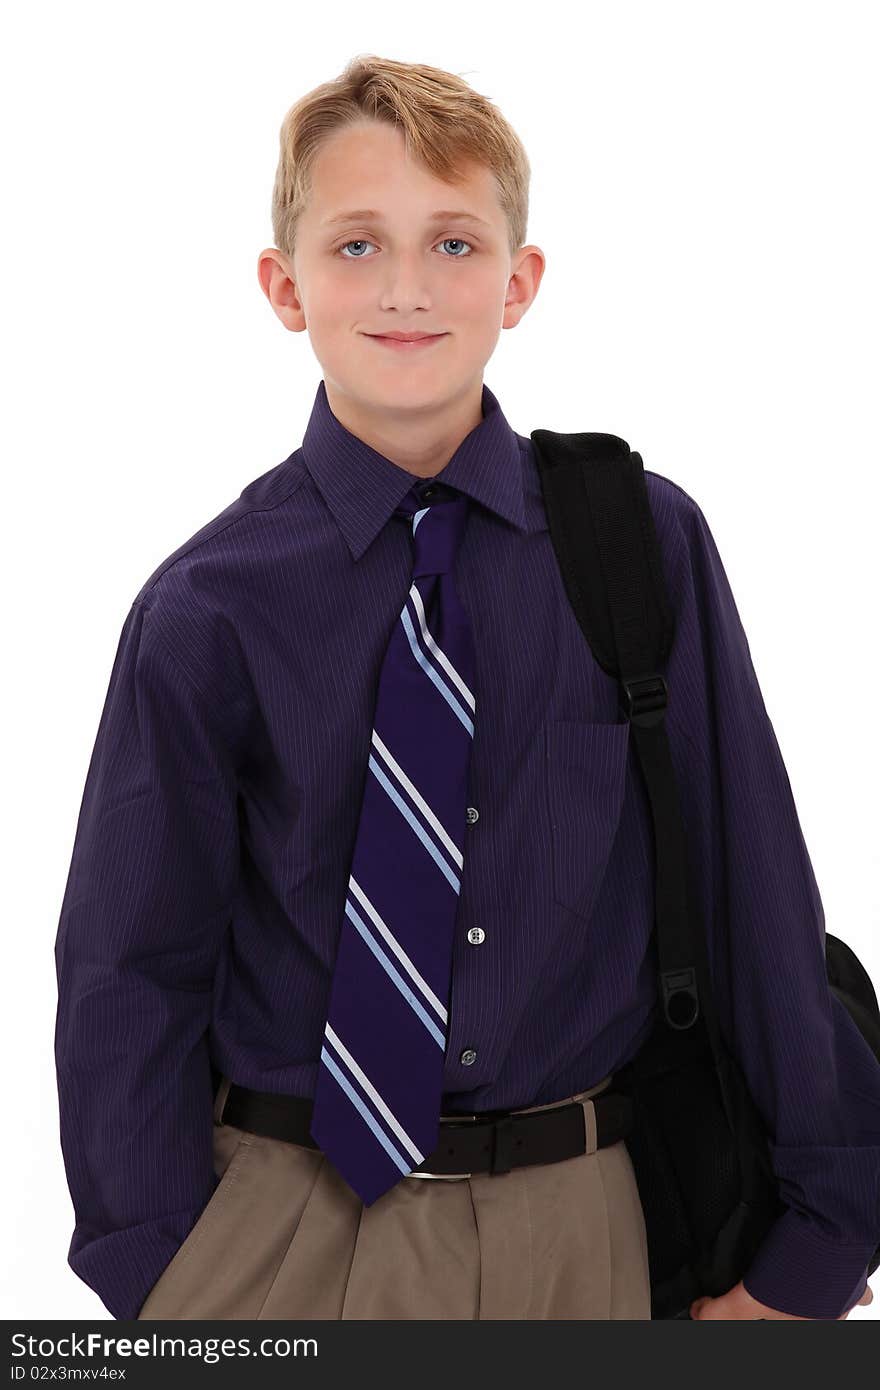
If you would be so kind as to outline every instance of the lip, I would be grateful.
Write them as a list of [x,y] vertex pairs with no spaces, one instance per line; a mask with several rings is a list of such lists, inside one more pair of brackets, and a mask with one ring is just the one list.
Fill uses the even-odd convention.
[[412,351],[428,347],[444,338],[447,333],[426,336],[412,340],[397,339],[381,335],[365,334],[376,343],[398,351]]

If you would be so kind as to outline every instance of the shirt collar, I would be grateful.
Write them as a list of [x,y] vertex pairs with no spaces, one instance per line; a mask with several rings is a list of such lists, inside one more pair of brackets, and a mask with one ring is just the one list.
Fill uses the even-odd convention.
[[[319,385],[302,443],[303,460],[344,536],[355,560],[360,558],[413,485],[422,481],[352,434],[332,412],[323,379]],[[468,434],[435,479],[462,492],[521,529],[527,529],[522,459],[518,437],[506,420],[494,395],[484,383],[482,390],[482,420]]]

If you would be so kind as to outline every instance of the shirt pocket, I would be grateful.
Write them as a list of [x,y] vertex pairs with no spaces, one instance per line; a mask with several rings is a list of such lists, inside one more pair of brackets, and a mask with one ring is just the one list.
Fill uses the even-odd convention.
[[589,918],[602,882],[619,823],[624,802],[630,722],[599,723],[576,720],[554,720],[545,725],[546,779],[549,802],[553,894],[556,901],[580,917]]

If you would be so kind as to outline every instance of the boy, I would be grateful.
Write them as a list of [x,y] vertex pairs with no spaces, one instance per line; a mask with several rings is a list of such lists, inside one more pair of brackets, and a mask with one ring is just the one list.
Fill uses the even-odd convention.
[[[56,1040],[63,1149],[77,1218],[68,1261],[118,1318],[650,1318],[650,1285],[643,1213],[625,1142],[615,1127],[613,1072],[638,1051],[653,1023],[651,834],[613,683],[593,659],[567,602],[549,536],[530,440],[513,432],[481,376],[501,330],[518,324],[540,287],[545,256],[525,239],[529,166],[520,142],[493,106],[454,75],[366,56],[301,100],[285,117],[272,214],[277,245],[259,257],[259,283],[284,326],[308,335],[324,372],[301,446],[163,562],[143,586],[126,617],[86,784],[56,949],[60,993]],[[794,1198],[739,1286],[693,1311],[717,1317],[834,1317],[871,1298],[864,1275],[875,1246],[877,1147],[861,1145],[836,1087],[837,1066],[878,1114],[880,1074],[861,1037],[829,995],[822,966],[821,909],[782,764],[721,563],[700,508],[671,481],[646,475],[677,626],[669,667],[669,733],[708,923],[722,862],[735,919],[722,951],[709,942],[727,1031],[771,1130],[782,1189]]]

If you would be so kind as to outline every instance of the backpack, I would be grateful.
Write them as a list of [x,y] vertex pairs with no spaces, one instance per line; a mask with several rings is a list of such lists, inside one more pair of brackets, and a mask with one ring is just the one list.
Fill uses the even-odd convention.
[[[656,864],[654,937],[658,963],[658,1010],[655,1025],[637,1054],[614,1074],[614,1088],[631,1102],[631,1128],[626,1138],[644,1213],[650,1265],[652,1318],[689,1318],[690,1303],[699,1295],[721,1296],[742,1278],[774,1220],[784,1211],[770,1159],[767,1132],[739,1065],[724,1043],[712,994],[705,929],[697,918],[677,787],[664,718],[670,693],[663,674],[675,631],[640,455],[618,436],[600,433],[563,434],[540,429],[531,432],[552,541],[570,604],[597,663],[619,682],[620,708],[628,722],[651,809]],[[838,937],[825,933],[827,979],[880,1062],[880,1011],[870,977],[853,951]],[[868,1273],[880,1265],[879,1246]]]

